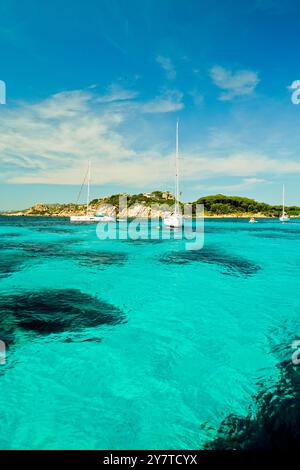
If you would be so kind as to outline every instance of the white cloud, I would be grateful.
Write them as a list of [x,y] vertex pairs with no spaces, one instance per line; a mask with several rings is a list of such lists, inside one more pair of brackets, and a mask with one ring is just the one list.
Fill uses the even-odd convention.
[[241,70],[234,72],[223,67],[216,65],[210,71],[210,75],[212,79],[216,86],[223,90],[219,97],[220,101],[228,101],[241,96],[247,96],[251,95],[254,91],[260,80],[257,73],[253,71],[247,70]]
[[20,103],[14,108],[6,108],[0,116],[0,124],[2,131],[0,135],[0,165],[2,181],[14,183],[80,184],[87,165],[87,160],[91,158],[93,165],[93,178],[95,183],[144,183],[157,179],[168,179],[168,166],[161,160],[161,155],[154,150],[136,151],[128,144],[118,126],[132,117],[132,113],[145,112],[166,112],[182,106],[178,101],[180,96],[175,93],[166,93],[150,102],[137,104],[131,103],[117,107],[113,101],[99,102],[99,97],[91,92],[77,90],[55,94],[37,104]]
[[253,177],[254,178],[245,178],[243,179],[243,183],[246,185],[253,185],[265,183],[269,182],[265,179],[261,178],[257,178]]
[[176,70],[170,58],[164,56],[158,55],[156,58],[157,63],[162,67],[165,72],[168,79],[173,80],[176,78]]
[[[80,184],[85,173],[88,159],[92,159],[93,169],[93,182],[99,184],[131,184],[142,187],[150,184],[156,187],[161,183],[171,181],[173,177],[173,152],[169,153],[157,147],[157,142],[153,141],[141,150],[141,136],[137,138],[139,151],[121,128],[129,125],[133,116],[140,112],[163,112],[163,108],[170,110],[172,106],[165,96],[165,101],[157,99],[150,103],[140,103],[140,109],[131,103],[117,108],[113,102],[99,104],[97,94],[81,90],[56,94],[38,103],[20,103],[13,108],[6,107],[0,115],[1,132],[0,137],[0,173],[2,181],[8,183]],[[184,153],[181,163],[181,175],[187,181],[197,181],[214,177],[236,176],[244,179],[243,185],[257,184],[272,175],[293,174],[300,171],[300,162],[290,158],[275,159],[265,154],[250,152],[229,153],[221,156],[217,152],[208,154]],[[182,106],[180,94],[176,95],[178,108]]]

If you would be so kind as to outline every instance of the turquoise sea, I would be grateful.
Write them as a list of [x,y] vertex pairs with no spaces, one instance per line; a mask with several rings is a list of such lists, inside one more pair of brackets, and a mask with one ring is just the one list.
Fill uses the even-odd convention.
[[292,341],[300,335],[299,313],[300,307],[299,275],[300,271],[300,221],[281,224],[276,220],[264,219],[255,224],[239,219],[211,219],[205,221],[205,244],[201,251],[186,251],[184,240],[98,240],[94,225],[71,225],[66,218],[0,217],[1,250],[0,269],[0,338],[7,346],[6,364],[0,366],[0,449],[201,449],[215,434],[223,419],[230,414],[245,417],[262,381],[271,384],[276,383],[278,355],[283,348],[289,351]]

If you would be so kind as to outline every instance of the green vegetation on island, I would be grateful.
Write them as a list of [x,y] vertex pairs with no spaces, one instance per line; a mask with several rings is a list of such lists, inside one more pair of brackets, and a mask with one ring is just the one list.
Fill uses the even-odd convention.
[[[206,215],[241,215],[245,214],[254,215],[260,214],[269,217],[278,217],[282,211],[282,205],[271,205],[266,203],[258,202],[250,198],[235,196],[227,196],[220,194],[202,197],[195,201],[196,204],[204,204]],[[297,206],[285,207],[286,213],[290,216],[300,216],[300,207]]]
[[166,204],[170,206],[175,204],[175,198],[170,192],[154,191],[150,193],[143,193],[135,194],[131,195],[126,193],[116,194],[99,199],[95,199],[91,201],[91,205],[108,204],[115,206],[118,206],[120,197],[126,197],[128,206],[131,206],[135,204],[142,204],[148,207],[155,205],[161,205]]

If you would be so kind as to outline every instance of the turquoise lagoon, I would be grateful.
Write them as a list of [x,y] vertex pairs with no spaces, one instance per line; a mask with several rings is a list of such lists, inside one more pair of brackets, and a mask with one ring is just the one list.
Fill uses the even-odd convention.
[[254,225],[240,219],[210,219],[205,222],[205,243],[202,251],[185,251],[185,240],[98,240],[94,225],[72,225],[65,218],[0,217],[1,250],[0,271],[0,337],[7,345],[7,363],[0,366],[0,420],[1,424],[0,449],[201,449],[213,437],[222,420],[230,414],[246,415],[261,381],[274,382],[280,348],[290,348],[292,341],[300,336],[299,314],[300,298],[299,282],[300,264],[300,223],[296,220],[283,225],[276,220],[265,219]]

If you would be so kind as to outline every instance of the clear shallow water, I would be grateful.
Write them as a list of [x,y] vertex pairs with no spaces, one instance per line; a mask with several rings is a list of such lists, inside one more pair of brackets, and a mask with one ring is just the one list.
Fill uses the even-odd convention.
[[152,448],[179,449],[200,448],[212,437],[223,418],[233,412],[245,417],[260,380],[276,375],[277,358],[272,349],[273,345],[287,340],[287,325],[299,325],[300,222],[295,221],[282,225],[276,220],[263,220],[253,226],[242,220],[209,220],[205,222],[205,247],[199,252],[185,252],[183,240],[150,241],[97,240],[94,225],[70,225],[66,219],[0,217],[1,250],[0,271],[0,336],[8,345],[7,364],[0,367],[0,418],[3,431],[0,437],[0,449],[123,449]]

